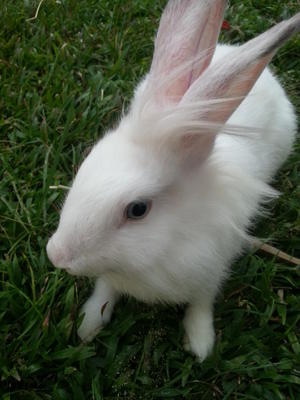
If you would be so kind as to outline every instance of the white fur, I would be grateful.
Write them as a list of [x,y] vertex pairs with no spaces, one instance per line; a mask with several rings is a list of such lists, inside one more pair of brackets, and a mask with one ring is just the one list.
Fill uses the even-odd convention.
[[[276,194],[267,184],[290,152],[296,131],[296,118],[292,107],[279,83],[272,75],[269,70],[265,70],[247,97],[231,116],[224,128],[211,135],[198,135],[201,162],[188,164],[191,158],[195,158],[194,150],[178,144],[175,132],[173,138],[164,131],[162,121],[173,121],[174,132],[178,121],[188,129],[187,107],[172,112],[172,105],[163,110],[155,110],[148,115],[144,105],[148,102],[151,85],[151,75],[147,77],[137,89],[130,111],[116,130],[107,134],[96,145],[80,168],[65,202],[57,230],[48,243],[47,249],[49,257],[57,267],[67,269],[71,274],[97,277],[97,283],[94,293],[83,308],[85,316],[79,331],[80,338],[90,340],[109,319],[119,294],[128,294],[147,302],[189,303],[184,323],[186,334],[186,347],[203,360],[213,347],[214,337],[212,312],[215,296],[228,273],[231,262],[241,253],[248,240],[247,231],[262,202]],[[124,221],[124,209],[132,200],[152,198],[152,208],[147,218],[137,221]],[[210,68],[221,59],[228,57],[236,48],[229,46],[218,46]],[[226,126],[255,127],[254,135],[246,135],[242,128],[240,136],[227,134]],[[199,120],[197,125],[210,127]],[[103,315],[100,308],[107,302]],[[164,112],[171,114],[165,119]]]
[[83,306],[82,311],[85,315],[84,319],[80,326],[78,330],[78,334],[82,340],[88,341],[93,339],[93,338],[108,321],[110,320],[114,305],[118,298],[117,293],[113,290],[100,279],[96,280],[95,288],[93,293],[88,300]]

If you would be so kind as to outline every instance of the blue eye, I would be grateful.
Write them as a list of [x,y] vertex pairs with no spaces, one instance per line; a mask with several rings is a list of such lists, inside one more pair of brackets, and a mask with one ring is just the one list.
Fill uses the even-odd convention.
[[152,202],[149,200],[144,200],[140,201],[134,201],[128,204],[125,210],[125,212],[127,219],[136,220],[143,219],[149,212],[151,208]]

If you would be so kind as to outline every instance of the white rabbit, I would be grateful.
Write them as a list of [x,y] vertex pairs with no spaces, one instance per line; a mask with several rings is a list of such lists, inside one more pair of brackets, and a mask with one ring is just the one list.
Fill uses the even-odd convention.
[[63,207],[58,228],[47,244],[48,257],[56,267],[66,269],[70,274],[97,278],[94,292],[83,308],[85,315],[78,333],[83,340],[91,340],[109,319],[119,295],[126,293],[146,302],[184,303],[188,305],[184,322],[186,334],[186,347],[202,360],[209,354],[214,344],[213,305],[217,292],[228,274],[230,265],[249,242],[247,231],[262,202],[276,194],[267,183],[290,152],[296,132],[296,117],[292,106],[280,85],[269,70],[264,70],[279,46],[300,29],[300,14],[276,26],[240,47],[218,46],[214,53],[226,4],[226,0],[170,0],[163,13],[155,43],[155,50],[150,72],[138,87],[128,113],[121,121],[117,129],[106,134],[96,145],[80,167]]

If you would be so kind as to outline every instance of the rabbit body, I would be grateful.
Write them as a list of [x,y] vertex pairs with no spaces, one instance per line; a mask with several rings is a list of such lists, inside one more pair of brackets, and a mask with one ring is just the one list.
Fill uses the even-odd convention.
[[[181,74],[174,88],[166,78],[159,83],[159,90],[153,90],[159,76],[169,73],[165,70],[168,60],[161,62],[158,56],[168,24],[164,23],[176,13],[182,14],[181,6],[190,16],[200,6],[198,1],[177,0],[169,3],[163,16],[156,44],[156,51],[150,72],[136,90],[130,111],[121,121],[117,129],[107,134],[96,145],[80,168],[65,202],[57,230],[48,243],[47,250],[50,259],[58,268],[65,268],[70,274],[96,277],[95,290],[82,309],[85,315],[78,332],[81,339],[90,340],[108,322],[120,294],[128,294],[145,302],[188,303],[184,324],[186,333],[185,347],[202,360],[210,353],[214,342],[213,305],[217,292],[229,272],[230,264],[249,243],[248,230],[263,201],[276,194],[267,184],[291,150],[296,130],[296,117],[292,106],[279,83],[267,68],[261,73],[267,63],[266,52],[240,67],[238,53],[246,45],[239,47],[218,45],[208,68],[206,58],[199,66],[199,85],[194,71],[183,79]],[[135,200],[151,199],[152,208],[144,218],[132,221],[126,213],[127,205]],[[195,116],[195,106],[189,100],[197,98],[199,92],[204,99],[201,117]],[[204,2],[208,8],[218,6],[219,18],[221,22],[225,1]],[[231,98],[228,109],[220,102],[208,101],[221,97]],[[228,134],[227,126],[241,127],[240,135]],[[223,69],[231,71],[222,78],[222,60],[230,60],[231,64]],[[149,107],[155,113],[142,115],[146,108],[142,105],[154,99]],[[201,118],[217,121],[217,125],[201,123]],[[161,98],[169,101],[166,111],[159,103]],[[254,134],[245,134],[243,127],[254,128]],[[263,36],[263,44],[273,51],[274,43],[267,43]],[[174,67],[174,55],[177,51],[169,57],[170,69]],[[231,72],[235,64],[240,70],[236,74]],[[241,82],[235,79],[240,74],[245,78]],[[256,47],[259,54],[261,43],[258,39]],[[208,18],[215,18],[215,13],[209,12]],[[209,35],[208,42],[218,36]]]
[[[101,327],[104,322],[99,315],[99,305],[107,302],[106,290],[111,290],[110,306],[114,305],[117,293],[125,293],[143,301],[150,302],[188,303],[193,305],[188,309],[184,322],[188,335],[185,341],[186,347],[196,353],[200,359],[204,359],[211,349],[214,339],[211,310],[214,299],[221,284],[228,274],[230,265],[234,258],[239,255],[247,240],[246,231],[253,218],[258,212],[258,205],[264,196],[273,196],[273,192],[265,183],[269,181],[291,150],[296,130],[296,120],[293,108],[279,83],[267,68],[261,76],[247,97],[230,118],[229,124],[244,126],[254,126],[262,129],[258,137],[238,136],[223,134],[218,135],[209,162],[193,172],[189,179],[182,179],[176,189],[176,197],[173,192],[165,202],[169,210],[164,213],[165,220],[157,222],[153,235],[152,241],[148,238],[145,243],[151,254],[135,261],[135,249],[130,248],[128,265],[123,257],[123,269],[105,271],[98,280],[94,294],[83,309],[86,314],[79,331],[80,337],[87,338],[92,337]],[[232,46],[218,46],[215,55],[215,59],[229,53]],[[158,254],[156,240],[164,251]],[[142,91],[147,82],[143,82],[138,91]],[[111,316],[112,307],[105,314]],[[133,265],[138,266],[132,274]],[[130,125],[130,114],[127,123]]]
[[[87,316],[79,330],[80,336],[84,338],[92,337],[101,328],[103,321],[93,310],[107,301],[107,296],[102,299],[103,287],[112,289],[111,305],[115,304],[115,293],[125,293],[143,301],[150,302],[188,303],[193,305],[188,308],[184,322],[187,333],[185,347],[195,353],[200,359],[204,359],[210,351],[214,341],[214,332],[212,322],[212,305],[218,290],[228,273],[230,264],[240,253],[247,241],[246,231],[259,209],[258,205],[262,199],[275,194],[267,184],[291,151],[296,131],[296,121],[294,109],[276,78],[267,68],[258,80],[248,96],[228,120],[228,124],[253,127],[263,129],[254,137],[218,134],[209,162],[193,172],[192,177],[181,181],[174,199],[174,193],[166,202],[169,209],[162,224],[158,223],[153,234],[160,241],[166,242],[162,253],[153,260],[155,241],[150,246],[152,252],[147,259],[132,261],[126,267],[125,258],[122,271],[108,271],[102,274],[98,281],[94,294],[83,309]],[[220,57],[230,53],[232,46],[218,45],[213,62]],[[139,262],[137,269],[132,274],[132,263]],[[147,82],[143,82],[137,91],[142,91]],[[166,235],[165,223],[169,227]],[[112,310],[107,310],[110,316]]]

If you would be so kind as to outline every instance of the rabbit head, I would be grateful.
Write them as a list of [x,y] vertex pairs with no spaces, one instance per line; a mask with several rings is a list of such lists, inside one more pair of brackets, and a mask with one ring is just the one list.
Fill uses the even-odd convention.
[[[208,211],[214,196],[222,196],[220,187],[216,192],[217,172],[209,162],[216,136],[221,131],[231,131],[226,126],[226,122],[248,93],[278,47],[299,28],[299,14],[290,20],[282,22],[265,33],[245,44],[232,50],[231,57],[211,63],[220,29],[226,4],[226,0],[171,0],[167,5],[161,18],[150,72],[137,89],[130,109],[115,131],[108,132],[96,145],[80,167],[63,207],[58,228],[47,244],[47,252],[54,265],[76,275],[98,276],[106,271],[126,270],[135,273],[151,268],[159,268],[175,246],[189,253],[194,230],[207,230],[216,211]],[[204,221],[201,228],[198,221]],[[195,224],[195,212],[198,216]]]

